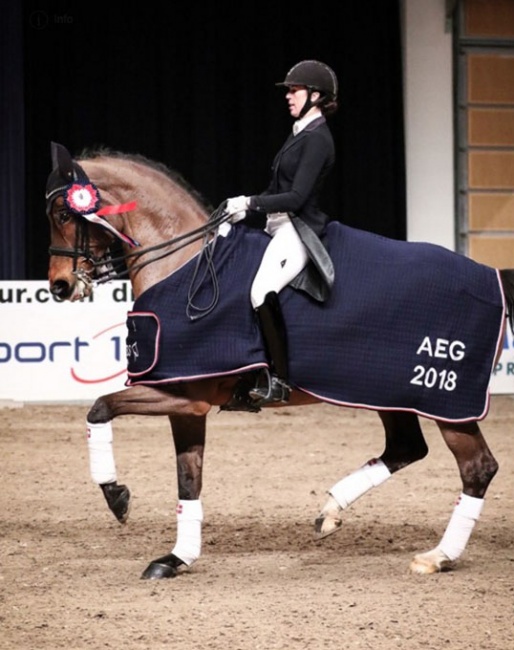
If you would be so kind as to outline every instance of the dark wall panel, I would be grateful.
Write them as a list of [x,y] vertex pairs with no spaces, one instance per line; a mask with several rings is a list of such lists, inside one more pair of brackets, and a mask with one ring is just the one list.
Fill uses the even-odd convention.
[[73,153],[99,145],[142,154],[162,162],[182,173],[214,206],[231,195],[257,193],[266,187],[271,161],[291,125],[283,90],[274,86],[295,62],[308,58],[322,59],[334,68],[340,80],[340,110],[330,121],[337,147],[337,163],[325,190],[324,207],[332,216],[354,226],[398,238],[405,237],[405,204],[400,35],[398,0],[379,0],[363,3],[330,2],[302,9],[297,3],[183,3],[103,3],[100,11],[76,2],[43,2],[24,3],[23,32],[27,231],[27,278],[45,278],[47,237],[43,198],[45,179],[50,170],[50,140],[64,143]]

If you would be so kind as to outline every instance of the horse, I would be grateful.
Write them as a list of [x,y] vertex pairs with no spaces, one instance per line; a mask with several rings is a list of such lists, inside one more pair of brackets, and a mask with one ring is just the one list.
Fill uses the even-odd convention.
[[[53,168],[48,178],[46,200],[50,231],[48,280],[51,293],[60,301],[75,301],[90,296],[96,284],[118,277],[129,277],[136,302],[150,295],[155,287],[164,287],[154,300],[168,303],[163,311],[194,324],[214,318],[206,336],[187,338],[170,350],[168,345],[154,346],[163,316],[156,317],[151,302],[128,316],[127,355],[133,371],[123,390],[100,396],[89,409],[86,420],[92,479],[99,485],[111,511],[120,523],[128,521],[131,493],[126,485],[118,483],[112,449],[112,420],[128,414],[168,417],[176,455],[178,494],[176,540],[171,552],[150,561],[140,578],[147,579],[173,578],[190,567],[201,556],[201,531],[203,516],[201,497],[207,414],[215,407],[237,411],[257,411],[245,397],[247,390],[269,367],[266,358],[239,359],[237,347],[226,368],[206,370],[188,366],[172,379],[148,375],[158,359],[185,353],[184,364],[190,363],[189,352],[212,337],[229,336],[244,326],[241,313],[252,315],[246,283],[236,308],[223,315],[222,299],[230,291],[220,289],[212,258],[222,234],[227,239],[240,235],[265,246],[267,236],[263,231],[241,224],[229,225],[222,206],[212,211],[199,194],[178,174],[144,156],[100,149],[86,152],[74,159],[63,145],[51,143]],[[376,410],[385,431],[384,451],[334,484],[314,521],[314,540],[322,539],[342,528],[344,510],[370,490],[429,453],[420,423],[420,416],[435,421],[457,464],[463,487],[438,546],[415,555],[409,564],[412,572],[426,575],[454,568],[463,553],[481,510],[487,490],[499,467],[479,427],[489,407],[487,384],[485,401],[477,409],[453,414],[458,373],[452,369],[425,376],[423,391],[431,394],[437,387],[445,400],[442,415],[394,401],[376,404],[345,402],[295,384],[295,372],[291,372],[293,387],[287,407],[325,403]],[[514,303],[514,270],[488,268],[450,251],[439,267],[460,257],[481,276],[457,295],[481,292],[480,303],[494,293],[493,317],[486,313],[484,323],[494,320],[491,330],[492,346],[477,353],[485,358],[486,385],[500,352],[506,325]],[[416,354],[445,359],[456,366],[467,352],[466,340],[425,337]],[[296,288],[286,287],[279,296],[289,296],[303,314],[312,303],[322,321],[327,308]],[[185,298],[175,298],[165,283],[186,269],[192,279]],[[432,244],[401,243],[406,254],[427,255],[424,267],[432,273]],[[303,340],[300,347],[291,351],[291,366],[301,367]],[[231,285],[237,285],[244,272],[241,264],[231,269]],[[153,343],[145,353],[137,337],[144,330]],[[352,340],[352,332],[363,324],[358,313],[353,327],[338,336]],[[371,233],[359,233],[365,247],[376,241]],[[427,302],[424,317],[429,324],[432,306]],[[309,368],[307,378],[324,375],[321,367],[315,373]],[[359,372],[352,371],[354,380],[346,383],[359,385]],[[482,290],[482,275],[493,283]],[[423,296],[426,287],[418,286],[416,291]],[[461,313],[460,298],[452,298]]]

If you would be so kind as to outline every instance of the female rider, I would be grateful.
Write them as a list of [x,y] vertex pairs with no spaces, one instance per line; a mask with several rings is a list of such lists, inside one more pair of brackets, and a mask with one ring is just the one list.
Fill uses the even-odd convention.
[[226,209],[233,223],[245,218],[248,210],[267,214],[265,230],[271,238],[251,287],[251,303],[256,312],[267,348],[272,373],[268,387],[257,387],[250,392],[250,396],[259,406],[271,402],[285,401],[289,399],[287,342],[281,310],[277,294],[303,270],[311,258],[329,288],[333,279],[331,263],[319,239],[324,233],[329,217],[318,208],[318,196],[323,181],[334,164],[335,156],[333,139],[325,118],[337,110],[338,81],[333,70],[323,62],[307,60],[298,63],[289,70],[284,81],[276,84],[287,88],[286,97],[290,114],[295,120],[292,132],[274,159],[271,182],[264,193],[253,196],[240,196],[228,199]]

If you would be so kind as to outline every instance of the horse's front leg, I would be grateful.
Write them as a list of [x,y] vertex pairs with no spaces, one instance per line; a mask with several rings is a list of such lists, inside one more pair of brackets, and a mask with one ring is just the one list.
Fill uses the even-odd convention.
[[476,422],[461,424],[438,423],[444,440],[456,459],[462,482],[462,492],[458,498],[443,537],[437,546],[428,552],[416,555],[410,565],[411,571],[422,574],[432,574],[452,566],[463,553],[482,510],[485,495],[489,485],[498,470],[498,464],[490,450]]
[[425,457],[428,453],[428,449],[420,427],[418,417],[412,413],[392,411],[379,413],[385,430],[386,440],[385,450],[381,456],[370,460],[360,468],[342,479],[329,490],[329,497],[315,522],[315,532],[317,540],[323,538],[338,530],[342,524],[342,514],[345,509],[371,489],[378,486],[388,479],[392,474],[412,463]]
[[124,390],[99,397],[87,414],[87,430],[90,470],[93,481],[99,485],[110,509],[121,524],[127,521],[130,509],[130,492],[126,485],[118,485],[113,449],[113,435],[112,422],[114,418],[124,415],[169,415],[173,413],[177,415],[203,415],[210,409],[210,404],[197,400],[192,400],[184,395],[147,386],[135,386]]
[[170,554],[152,561],[141,576],[146,579],[155,579],[175,577],[181,565],[189,566],[200,557],[201,547],[201,527],[203,519],[203,511],[200,499],[202,484],[203,457],[204,453],[206,429],[206,416],[170,416],[170,420],[176,453],[178,486],[177,525],[177,536],[175,545]]

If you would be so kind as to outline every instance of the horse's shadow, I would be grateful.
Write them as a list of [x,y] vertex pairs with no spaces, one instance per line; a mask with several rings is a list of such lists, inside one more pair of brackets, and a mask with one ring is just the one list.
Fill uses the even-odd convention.
[[[340,530],[330,536],[320,540],[315,538],[313,522],[282,518],[278,521],[244,516],[239,520],[229,516],[217,515],[203,525],[203,547],[211,555],[236,554],[246,554],[250,552],[310,554],[318,550],[330,554],[356,556],[372,554],[376,555],[411,552],[419,549],[420,541],[437,543],[439,531],[429,526],[415,525],[406,523],[398,524],[376,521],[354,521],[344,523]],[[116,545],[117,554],[123,553],[123,546],[132,547],[135,540],[140,551],[148,546],[160,548],[162,552],[172,545],[175,535],[175,523],[162,517],[160,512],[144,516],[133,516],[124,526],[117,523],[107,511],[105,516],[92,516],[86,519],[54,520],[35,522],[21,521],[9,523],[9,537],[18,539],[29,538],[42,538],[57,541],[62,545],[90,547],[92,553],[102,552],[102,546]],[[96,543],[91,545],[86,541],[93,539]],[[161,529],[160,535],[154,532]]]
[[272,523],[255,519],[235,522],[231,519],[218,517],[214,523],[205,523],[203,537],[205,546],[210,554],[224,553],[243,554],[254,551],[276,553],[312,554],[318,552],[330,555],[356,556],[401,554],[419,551],[421,539],[426,543],[435,545],[438,540],[438,531],[428,526],[369,521],[353,521],[343,525],[337,532],[323,539],[316,539],[313,522],[299,522],[295,520],[283,520]]

